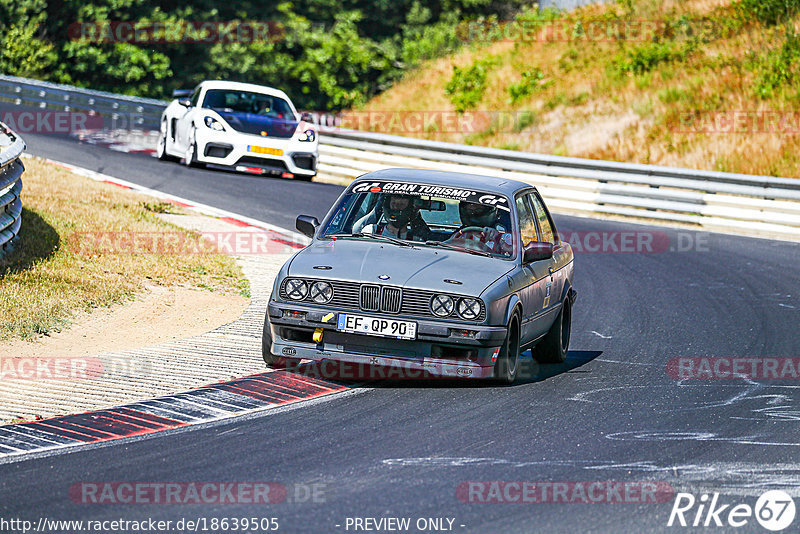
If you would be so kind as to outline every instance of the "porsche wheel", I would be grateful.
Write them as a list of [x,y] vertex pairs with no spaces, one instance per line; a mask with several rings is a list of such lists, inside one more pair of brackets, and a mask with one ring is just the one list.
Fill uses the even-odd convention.
[[540,363],[561,363],[565,361],[569,344],[571,332],[571,302],[568,296],[564,301],[560,312],[550,329],[543,339],[533,348],[532,352],[535,359]]
[[194,139],[194,135],[192,135],[192,140],[189,144],[184,155],[183,162],[188,167],[199,167],[200,165],[197,160],[197,147],[196,143]]
[[159,160],[166,161],[174,161],[176,158],[168,154],[166,150],[167,136],[168,135],[166,122],[162,121],[159,135],[157,143],[156,153]]

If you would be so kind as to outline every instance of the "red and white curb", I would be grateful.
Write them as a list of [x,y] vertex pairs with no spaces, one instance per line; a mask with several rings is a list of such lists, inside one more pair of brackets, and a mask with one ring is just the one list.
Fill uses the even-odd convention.
[[[325,379],[282,371],[272,371],[247,376],[213,384],[184,392],[126,404],[116,407],[10,425],[0,426],[0,460],[27,454],[149,434],[171,429],[236,417],[276,407],[305,401],[345,390],[350,388]],[[62,162],[41,158],[47,162],[96,181],[110,184],[170,202],[191,211],[221,219],[232,224],[270,233],[273,239],[296,249],[302,248],[309,240],[304,236],[261,221],[140,186],[114,177]]]
[[0,460],[5,458],[156,433],[167,430],[227,419],[333,394],[351,388],[327,380],[284,371],[272,371],[223,382],[185,392],[132,403],[112,408],[12,425],[0,426]]

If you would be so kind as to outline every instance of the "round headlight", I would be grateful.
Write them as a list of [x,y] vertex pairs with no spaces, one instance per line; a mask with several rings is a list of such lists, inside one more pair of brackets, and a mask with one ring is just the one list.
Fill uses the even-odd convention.
[[305,281],[298,279],[291,279],[286,282],[285,290],[288,297],[293,300],[303,300],[307,296],[308,292],[308,286]]
[[323,304],[329,302],[333,296],[333,289],[330,283],[321,281],[312,284],[309,291],[311,300],[316,303]]
[[452,298],[446,295],[435,295],[430,302],[430,307],[431,311],[435,316],[444,317],[451,315],[454,309],[454,302]]
[[472,298],[461,298],[458,303],[457,308],[458,315],[467,320],[475,320],[480,316],[481,310],[480,300]]

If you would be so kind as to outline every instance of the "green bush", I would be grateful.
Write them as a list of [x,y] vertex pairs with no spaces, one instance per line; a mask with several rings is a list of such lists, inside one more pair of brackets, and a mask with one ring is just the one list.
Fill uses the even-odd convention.
[[538,68],[523,72],[521,81],[509,86],[508,89],[512,105],[516,103],[520,100],[531,95],[536,91],[547,87],[552,84],[552,80],[544,81],[544,73]]
[[773,25],[780,22],[784,22],[800,11],[800,0],[739,0],[738,7],[744,15],[754,17],[759,21],[766,24]]
[[781,48],[772,51],[762,60],[755,63],[757,73],[755,91],[758,96],[765,99],[773,97],[776,91],[785,85],[792,84],[798,77],[798,63],[800,59],[800,35],[789,29]]
[[460,113],[470,109],[474,109],[483,98],[486,88],[487,75],[496,62],[495,58],[486,58],[484,59],[475,61],[471,66],[465,68],[453,67],[453,74],[451,78],[445,86],[445,92],[456,109],[456,111]]
[[650,71],[658,65],[662,63],[683,59],[686,54],[684,50],[676,49],[675,45],[671,42],[656,42],[646,44],[630,50],[618,56],[613,60],[612,67],[616,74],[623,75],[631,73],[636,74],[642,74]]

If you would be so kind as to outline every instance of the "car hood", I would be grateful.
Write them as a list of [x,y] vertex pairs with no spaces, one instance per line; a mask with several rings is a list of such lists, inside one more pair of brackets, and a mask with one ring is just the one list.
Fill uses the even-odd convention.
[[[230,112],[215,110],[234,130],[244,133],[263,136],[267,138],[291,138],[294,134],[299,123],[294,120],[287,120],[267,117],[262,115],[248,113],[234,112]],[[266,136],[261,133],[266,131]]]
[[[288,276],[322,279],[328,279],[392,285],[442,292],[478,296],[493,282],[513,269],[514,265],[512,261],[429,247],[403,247],[392,244],[365,240],[340,239],[335,241],[313,243],[296,255],[289,267]],[[461,285],[444,282],[445,279],[460,281]],[[380,279],[382,275],[389,279]]]

